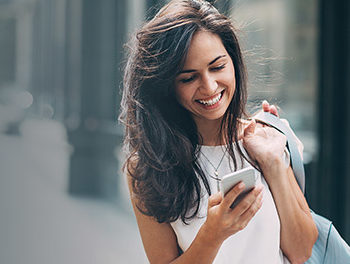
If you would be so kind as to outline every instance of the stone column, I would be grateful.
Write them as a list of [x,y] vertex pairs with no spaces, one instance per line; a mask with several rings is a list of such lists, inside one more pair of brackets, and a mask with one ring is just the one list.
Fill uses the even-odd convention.
[[76,195],[85,195],[101,197],[116,200],[118,196],[118,178],[121,174],[115,151],[116,147],[121,144],[121,131],[117,124],[117,120],[120,97],[119,88],[121,82],[120,65],[122,54],[122,45],[125,41],[126,17],[125,7],[126,1],[106,0],[102,1],[88,0],[76,0],[67,2],[67,39],[66,106],[67,111],[65,121],[68,129],[69,141],[73,148],[70,164],[69,192]]

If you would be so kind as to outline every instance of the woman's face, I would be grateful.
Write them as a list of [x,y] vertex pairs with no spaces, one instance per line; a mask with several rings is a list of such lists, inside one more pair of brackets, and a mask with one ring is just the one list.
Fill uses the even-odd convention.
[[232,60],[225,48],[219,36],[213,33],[206,31],[198,31],[193,36],[183,68],[177,76],[175,80],[175,90],[177,99],[181,105],[191,112],[197,126],[204,125],[209,121],[221,120],[229,105],[233,97],[235,90],[235,72]]

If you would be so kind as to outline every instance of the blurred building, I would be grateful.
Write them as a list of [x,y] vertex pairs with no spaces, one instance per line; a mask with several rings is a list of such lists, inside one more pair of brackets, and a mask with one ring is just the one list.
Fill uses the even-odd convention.
[[[120,169],[123,158],[121,148],[123,130],[117,121],[124,56],[123,46],[131,34],[143,21],[152,17],[167,0],[0,0],[0,133],[8,135],[35,135],[39,142],[54,142],[66,149],[66,158],[69,163],[64,187],[71,196],[98,197],[111,202],[121,208],[129,208],[125,182]],[[349,43],[349,2],[344,0],[329,1],[323,0],[298,1],[276,0],[218,0],[215,5],[232,18],[238,30],[249,71],[249,104],[252,111],[260,106],[261,100],[266,99],[280,107],[281,116],[287,118],[305,145],[305,162],[307,174],[307,197],[312,208],[333,220],[343,236],[350,242],[350,195],[348,191],[350,187],[350,126]]]

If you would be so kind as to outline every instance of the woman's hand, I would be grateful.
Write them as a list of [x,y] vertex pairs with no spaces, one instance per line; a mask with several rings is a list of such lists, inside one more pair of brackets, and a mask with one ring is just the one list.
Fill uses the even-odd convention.
[[261,208],[263,195],[263,185],[257,186],[252,190],[232,209],[230,207],[234,201],[244,189],[244,183],[243,182],[236,184],[223,198],[221,192],[215,193],[209,197],[207,214],[207,218],[200,231],[207,237],[209,243],[220,244],[227,238],[245,228],[256,213]]
[[243,144],[244,147],[247,151],[251,159],[258,162],[259,166],[263,169],[272,166],[276,161],[280,161],[283,159],[283,155],[284,149],[286,145],[286,136],[275,129],[261,124],[256,124],[255,120],[251,120],[250,124],[244,129]]
[[[265,100],[264,100],[261,105],[262,109],[264,112],[268,112],[278,117],[279,117],[279,114],[277,109],[275,105],[271,105]],[[295,134],[293,130],[292,129],[292,134],[294,138],[294,139],[297,143],[298,150],[303,160],[303,154],[304,146],[302,142],[300,140]],[[289,123],[286,119],[280,118],[281,121],[285,123],[288,127],[290,127]],[[267,126],[264,124],[262,124],[262,126]]]

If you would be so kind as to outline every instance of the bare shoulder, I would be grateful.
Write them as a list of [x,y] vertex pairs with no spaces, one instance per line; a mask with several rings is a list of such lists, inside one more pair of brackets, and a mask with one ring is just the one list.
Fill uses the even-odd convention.
[[[135,176],[137,180],[137,175],[134,175],[136,166],[138,161],[136,157],[135,159],[130,160],[126,167],[126,175],[130,194],[130,198],[140,233],[142,241],[145,251],[150,263],[166,263],[170,262],[179,256],[177,240],[175,233],[170,224],[171,223],[159,223],[154,217],[143,214],[139,209],[141,205],[140,201],[141,197],[134,195],[133,184],[133,179]],[[132,173],[134,177],[131,175]]]

